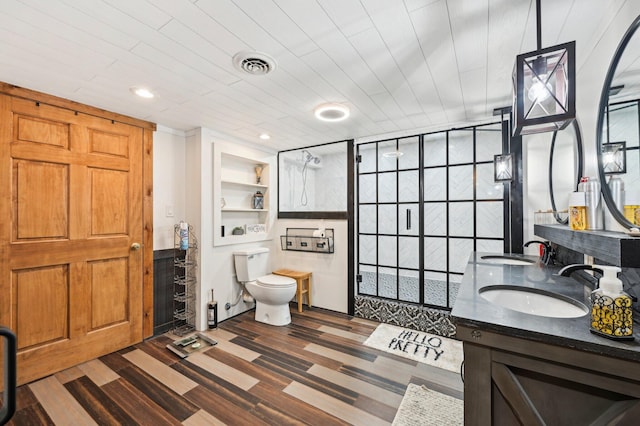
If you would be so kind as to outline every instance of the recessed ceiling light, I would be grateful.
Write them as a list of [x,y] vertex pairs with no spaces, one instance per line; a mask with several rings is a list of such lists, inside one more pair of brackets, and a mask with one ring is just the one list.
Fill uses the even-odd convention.
[[130,90],[132,93],[140,97],[149,99],[154,98],[155,94],[148,89],[143,87],[131,87]]
[[266,133],[263,133],[259,135],[259,138],[262,140],[268,140],[272,137],[270,135]]
[[316,118],[317,118],[323,121],[327,121],[331,122],[344,120],[349,117],[350,112],[349,108],[341,104],[332,103],[328,104],[323,104],[316,107],[314,111]]

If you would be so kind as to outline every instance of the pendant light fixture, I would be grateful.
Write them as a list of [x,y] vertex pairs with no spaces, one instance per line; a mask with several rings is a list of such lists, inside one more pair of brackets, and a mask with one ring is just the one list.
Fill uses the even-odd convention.
[[605,143],[602,146],[602,153],[603,170],[605,175],[622,174],[626,174],[626,141]]
[[540,0],[536,0],[537,51],[517,55],[513,73],[513,106],[514,118],[513,135],[521,135],[554,131],[563,129],[575,119],[575,41],[546,48],[541,48],[541,11]]
[[514,168],[513,163],[514,165],[513,154],[501,154],[499,155],[494,155],[494,182],[512,182],[514,177],[514,173],[513,172]]

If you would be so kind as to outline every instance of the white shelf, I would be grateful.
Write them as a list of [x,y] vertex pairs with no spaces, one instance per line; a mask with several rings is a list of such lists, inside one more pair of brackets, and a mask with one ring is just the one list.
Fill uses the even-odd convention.
[[242,208],[228,208],[226,207],[221,209],[221,212],[267,212],[270,210],[266,209],[262,209]]
[[228,235],[224,237],[220,237],[216,245],[220,246],[222,245],[226,245],[244,243],[262,241],[269,239],[267,233],[250,233],[252,234],[232,235]]
[[259,164],[265,166],[269,166],[269,163],[255,159],[247,157],[226,151],[221,153],[223,157],[225,157],[231,159],[235,159],[236,161],[243,162],[249,164]]
[[232,185],[245,187],[254,188],[261,188],[265,190],[268,189],[268,186],[263,184],[252,183],[229,180],[223,179],[222,181],[221,179],[221,184],[226,185]]

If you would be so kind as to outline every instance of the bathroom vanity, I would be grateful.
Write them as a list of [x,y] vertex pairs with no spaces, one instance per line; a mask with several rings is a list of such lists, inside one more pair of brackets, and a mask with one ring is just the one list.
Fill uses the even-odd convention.
[[[505,264],[498,258],[487,258],[488,253],[473,253],[470,259],[451,316],[457,327],[457,337],[464,343],[464,383],[465,425],[517,424],[538,425],[549,424],[636,424],[640,418],[640,325],[636,317],[633,341],[615,341],[590,333],[588,308],[591,289],[571,278],[554,275],[560,269],[540,264],[534,256],[514,255],[532,262],[528,264]],[[515,297],[511,305],[498,298],[487,297],[490,290],[513,290],[512,296],[537,294],[536,313],[526,313],[526,297],[521,297],[523,304],[519,306]]]

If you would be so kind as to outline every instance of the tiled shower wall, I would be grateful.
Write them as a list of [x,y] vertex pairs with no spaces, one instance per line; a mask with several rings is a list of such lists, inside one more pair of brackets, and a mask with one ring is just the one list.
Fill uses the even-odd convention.
[[[280,203],[280,211],[294,211],[298,212],[313,211],[347,211],[347,201],[346,188],[348,187],[346,166],[347,160],[346,143],[324,145],[306,149],[280,153],[279,188]],[[313,161],[308,161],[305,168],[304,156],[308,152],[320,160],[317,164]]]

